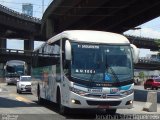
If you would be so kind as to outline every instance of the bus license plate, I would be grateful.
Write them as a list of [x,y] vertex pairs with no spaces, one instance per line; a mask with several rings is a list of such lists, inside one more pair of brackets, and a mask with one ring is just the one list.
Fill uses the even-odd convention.
[[119,92],[119,89],[117,88],[111,88],[110,91],[111,94]]
[[98,108],[105,109],[107,109],[111,106],[107,105],[99,105]]
[[89,92],[94,93],[101,93],[102,91],[102,89],[88,89]]

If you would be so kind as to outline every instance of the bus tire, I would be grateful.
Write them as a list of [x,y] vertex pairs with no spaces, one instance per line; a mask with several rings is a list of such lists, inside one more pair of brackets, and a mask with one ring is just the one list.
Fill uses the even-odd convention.
[[18,93],[21,94],[22,93],[21,90],[18,90]]
[[61,96],[59,88],[57,90],[57,98],[58,110],[61,115],[64,115],[68,113],[68,111],[67,107],[63,106],[61,103]]
[[108,114],[112,115],[116,114],[116,110],[118,109],[106,109],[106,114]]

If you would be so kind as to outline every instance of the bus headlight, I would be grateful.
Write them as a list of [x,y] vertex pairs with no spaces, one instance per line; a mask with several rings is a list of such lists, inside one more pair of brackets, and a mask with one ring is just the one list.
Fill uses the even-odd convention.
[[132,88],[131,90],[129,90],[121,92],[121,94],[126,95],[132,94],[134,91]]
[[77,94],[84,96],[84,95],[88,93],[86,92],[73,87],[69,87],[69,90]]

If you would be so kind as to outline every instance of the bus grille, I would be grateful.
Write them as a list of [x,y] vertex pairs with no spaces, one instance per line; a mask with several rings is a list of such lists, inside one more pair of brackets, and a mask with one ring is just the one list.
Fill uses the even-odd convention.
[[[84,96],[86,97],[99,98],[105,99],[102,97],[102,94],[88,94]],[[112,95],[108,94],[107,97],[108,98],[116,99],[124,97],[121,95]]]
[[31,89],[31,85],[26,85],[25,88],[27,89]]
[[90,105],[106,105],[113,106],[117,106],[122,102],[120,101],[91,101],[87,100],[87,104]]

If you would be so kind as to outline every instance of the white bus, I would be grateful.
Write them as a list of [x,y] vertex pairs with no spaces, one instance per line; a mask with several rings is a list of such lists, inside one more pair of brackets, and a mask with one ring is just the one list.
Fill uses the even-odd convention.
[[129,42],[127,38],[121,35],[113,33],[107,32],[98,31],[80,30],[73,30],[69,31],[65,31],[51,38],[45,43],[40,47],[34,51],[35,55],[33,61],[32,77],[34,78],[32,85],[32,92],[37,94],[39,102],[42,102],[43,99],[51,101],[58,104],[60,113],[65,114],[69,108],[89,109],[106,109],[106,112],[115,113],[117,108],[132,108],[133,100],[133,89],[134,85],[133,74],[134,71],[133,66],[133,61],[136,63],[138,59],[139,50],[133,45]]
[[17,60],[10,60],[8,61],[7,61],[4,67],[5,74],[5,78],[6,82],[8,85],[11,84],[16,84],[17,82],[17,81],[21,75],[26,75],[27,71],[27,63],[25,61]]

